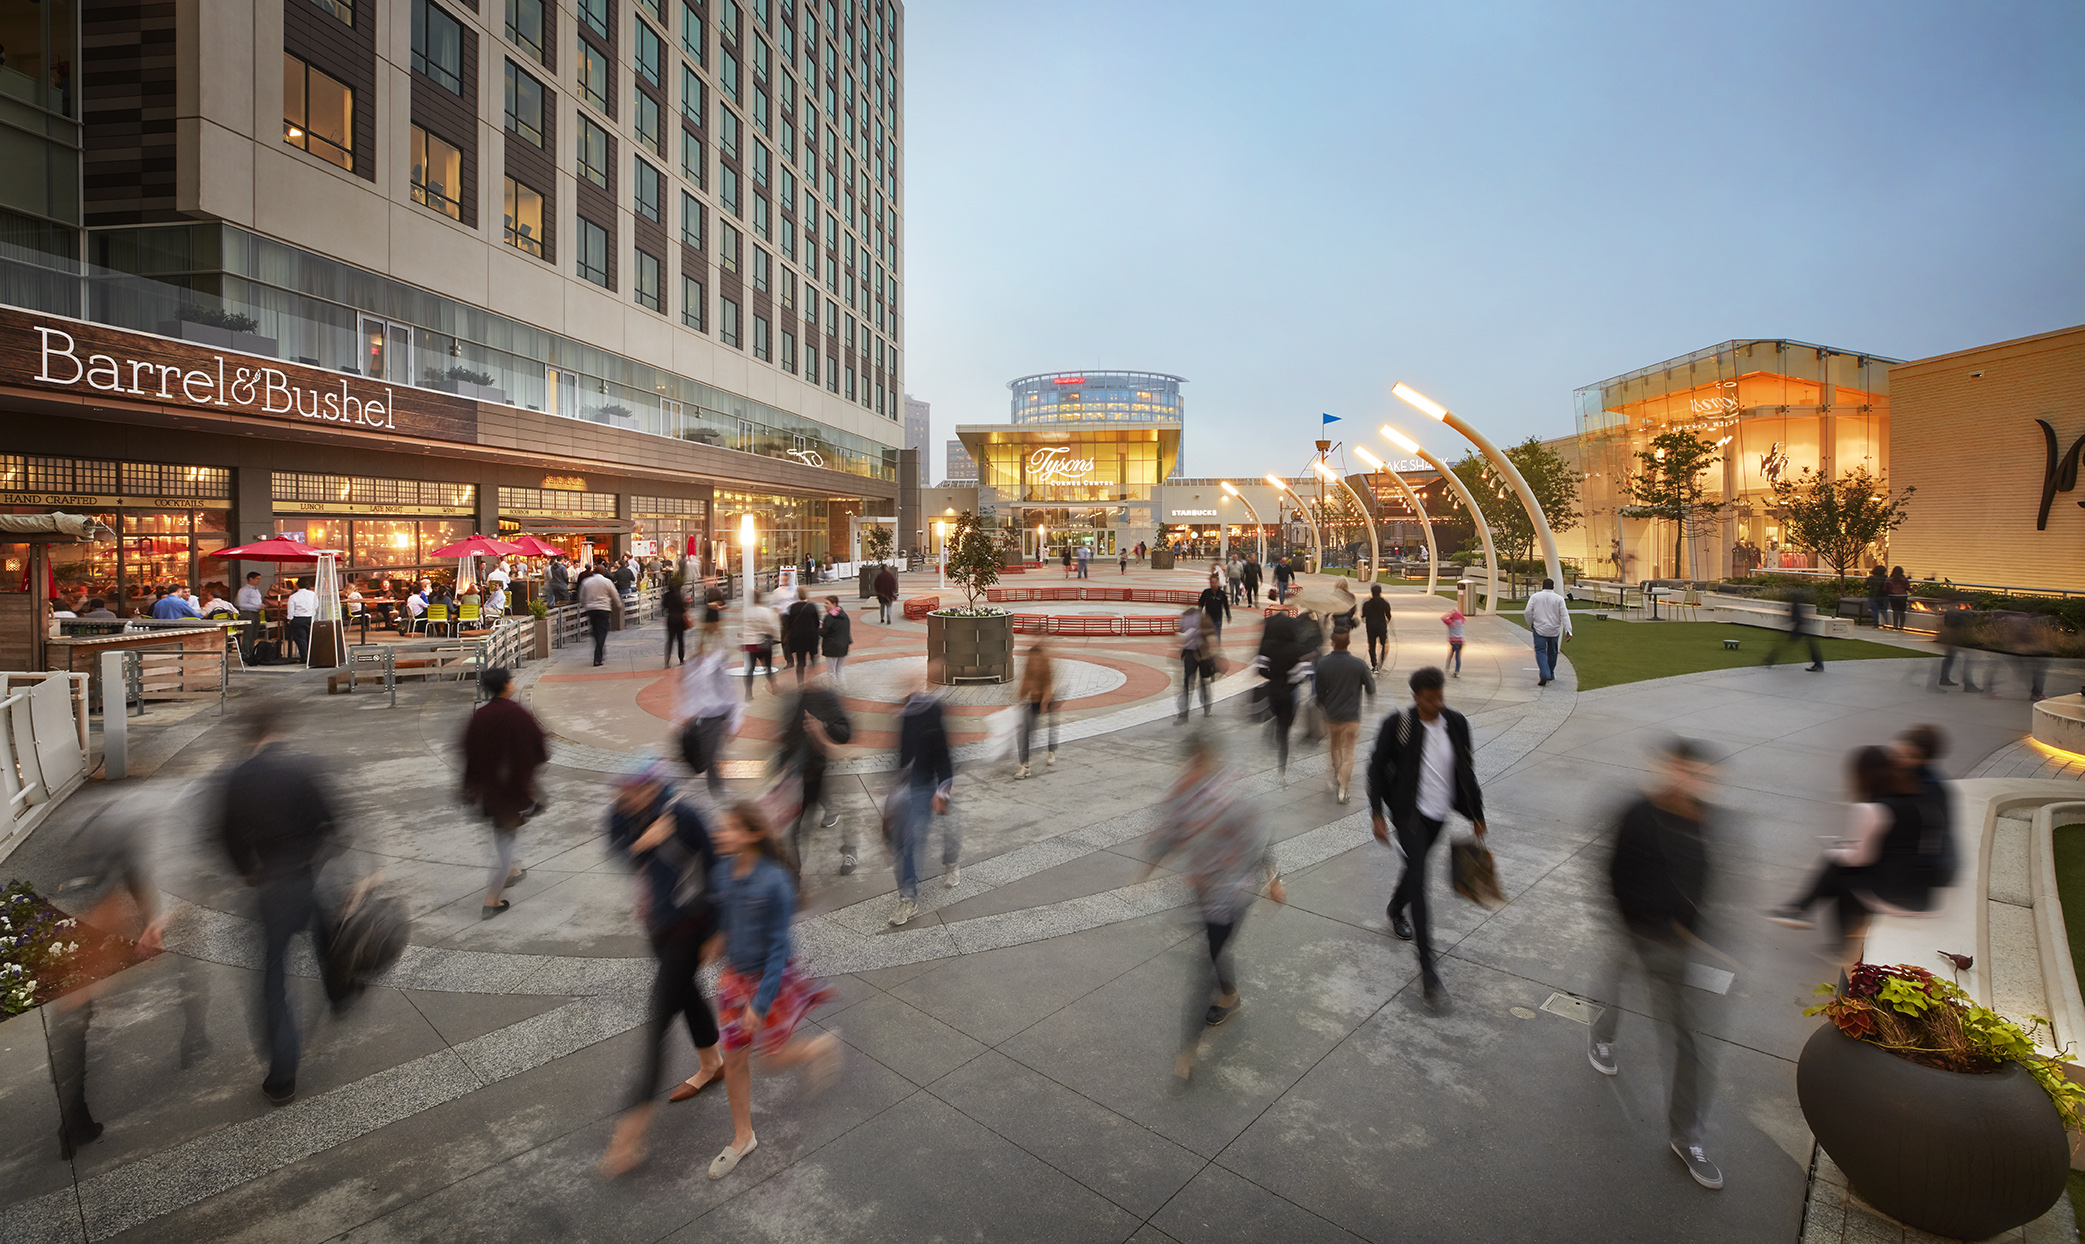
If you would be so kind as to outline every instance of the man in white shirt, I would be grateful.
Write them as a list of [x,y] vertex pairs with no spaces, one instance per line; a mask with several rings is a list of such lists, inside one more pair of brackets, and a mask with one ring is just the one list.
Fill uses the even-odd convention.
[[1569,640],[1572,633],[1568,608],[1565,599],[1555,591],[1554,579],[1544,578],[1541,590],[1530,596],[1525,609],[1525,620],[1533,634],[1533,641],[1538,669],[1538,687],[1553,681],[1561,643]]
[[259,584],[260,572],[247,572],[243,585],[235,592],[235,603],[240,619],[247,624],[241,630],[240,644],[244,661],[250,665],[253,659],[253,648],[261,620],[264,598]]
[[308,662],[311,630],[317,607],[317,593],[297,580],[290,580],[294,588],[286,600],[289,642],[299,659]]
[[484,577],[488,586],[496,584],[503,588],[508,584],[510,577],[506,562],[502,560]]

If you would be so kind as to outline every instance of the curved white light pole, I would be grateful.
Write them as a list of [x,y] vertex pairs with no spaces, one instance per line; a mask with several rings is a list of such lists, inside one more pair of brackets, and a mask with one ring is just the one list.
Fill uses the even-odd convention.
[[1354,502],[1367,527],[1371,552],[1370,563],[1372,582],[1380,566],[1380,551],[1373,513],[1370,507],[1364,504],[1361,497],[1347,482],[1344,476],[1330,469],[1321,459],[1312,464],[1317,473],[1328,482],[1338,483]]
[[1528,515],[1542,548],[1548,577],[1561,585],[1564,581],[1553,533],[1529,485],[1507,456],[1501,452],[1481,433],[1443,406],[1401,382],[1397,382],[1392,389],[1393,394],[1433,418],[1450,426],[1471,442],[1512,486]]
[[1313,542],[1313,555],[1311,572],[1315,573],[1319,571],[1322,565],[1322,543],[1317,522],[1304,501],[1283,478],[1270,473],[1263,478],[1279,491],[1287,492],[1296,502],[1299,511],[1310,524]]
[[741,566],[744,583],[744,605],[748,611],[748,617],[756,598],[753,552],[757,537],[754,519],[751,512],[742,514],[740,526],[739,539],[741,546]]
[[1398,472],[1387,470],[1385,464],[1364,448],[1356,447],[1356,454],[1376,472],[1388,474],[1404,493],[1419,517],[1428,553],[1428,577],[1427,592],[1430,596],[1437,590],[1439,557],[1432,526],[1420,497]]
[[1257,542],[1259,563],[1265,564],[1266,556],[1264,527],[1255,509],[1239,490],[1227,480],[1222,480],[1220,485],[1224,492],[1244,505],[1255,526]]
[[1496,614],[1498,601],[1498,561],[1488,524],[1473,495],[1462,481],[1442,460],[1386,423],[1379,430],[1388,439],[1405,452],[1417,455],[1442,476],[1471,514],[1481,540],[1487,561],[1487,602],[1484,612]]

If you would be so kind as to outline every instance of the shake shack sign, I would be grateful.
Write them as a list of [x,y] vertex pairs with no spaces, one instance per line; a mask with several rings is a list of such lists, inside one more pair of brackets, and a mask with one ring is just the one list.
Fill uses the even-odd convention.
[[312,425],[348,437],[410,436],[476,442],[477,428],[475,401],[372,381],[355,376],[72,321],[7,310],[0,312],[0,381],[86,397],[191,408]]

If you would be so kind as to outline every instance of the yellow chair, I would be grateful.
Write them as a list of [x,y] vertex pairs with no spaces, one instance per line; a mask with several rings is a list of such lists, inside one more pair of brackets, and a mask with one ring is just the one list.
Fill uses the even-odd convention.
[[428,634],[436,626],[442,627],[445,636],[451,635],[449,608],[446,603],[430,603],[422,619],[422,635]]
[[1698,620],[1699,611],[1701,604],[1700,591],[1690,583],[1684,592],[1675,609],[1675,614],[1682,609],[1691,611],[1694,620]]
[[466,599],[458,604],[458,631],[482,629],[482,604],[476,600]]

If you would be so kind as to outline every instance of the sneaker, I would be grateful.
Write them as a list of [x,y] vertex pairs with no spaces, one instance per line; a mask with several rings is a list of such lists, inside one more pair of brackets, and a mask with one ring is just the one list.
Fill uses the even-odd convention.
[[857,869],[857,858],[852,852],[842,852],[839,871],[840,875],[850,875]]
[[1242,1004],[1242,998],[1227,1007],[1214,1003],[1210,1004],[1205,1014],[1205,1025],[1210,1027],[1219,1026],[1233,1014]]
[[909,923],[918,913],[918,904],[912,899],[900,898],[894,911],[889,920],[889,926],[894,927],[901,927]]
[[[1822,672],[1825,668],[1822,663],[1814,663],[1806,668],[1806,672]],[[1718,1177],[1720,1182],[1720,1175]],[[1713,1186],[1720,1186],[1720,1184]]]
[[278,1085],[271,1081],[264,1081],[262,1091],[267,1100],[278,1106],[286,1105],[294,1099],[296,1092],[295,1081],[292,1079],[282,1084]]
[[1015,776],[1016,779],[1027,779],[1030,775],[1030,767],[1026,764],[1022,764],[1018,766]]
[[831,828],[837,825],[839,820],[839,815],[836,810],[828,809],[820,823],[822,828]]
[[1052,750],[1046,755],[1046,767],[1050,766],[1054,766],[1056,758],[1056,752]]
[[1808,918],[1806,910],[1793,904],[1784,904],[1767,911],[1767,918],[1775,924],[1792,929],[1807,930],[1815,927],[1814,922]]
[[959,887],[961,880],[961,865],[950,865],[944,874],[944,888],[953,889]]
[[1611,1043],[1589,1039],[1587,1052],[1589,1061],[1593,1067],[1603,1075],[1614,1076],[1618,1074],[1618,1065],[1615,1060]]
[[1672,1141],[1671,1148],[1682,1159],[1695,1182],[1708,1189],[1721,1189],[1724,1181],[1719,1168],[1707,1158],[1699,1145],[1683,1145],[1678,1141]]

